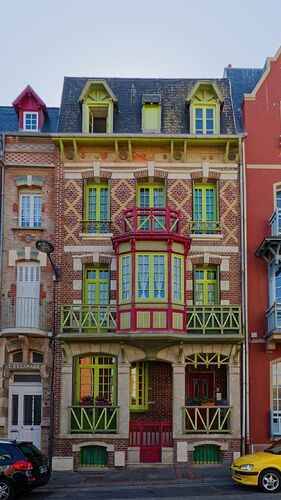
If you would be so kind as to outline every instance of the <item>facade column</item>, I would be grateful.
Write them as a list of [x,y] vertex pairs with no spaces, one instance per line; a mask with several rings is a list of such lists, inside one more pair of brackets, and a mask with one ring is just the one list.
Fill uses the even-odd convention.
[[130,365],[128,364],[120,363],[118,366],[118,395],[119,417],[119,433],[126,438],[129,436],[129,431],[130,409]]
[[229,364],[228,371],[228,385],[229,403],[232,408],[232,417],[231,421],[232,431],[232,435],[240,439],[240,364]]
[[175,437],[183,434],[183,411],[182,409],[185,405],[185,363],[177,363],[179,364],[174,363],[173,366],[173,436]]
[[61,429],[60,431],[63,436],[69,433],[69,424],[70,426],[69,417],[69,412],[68,408],[72,403],[72,365],[64,364],[62,367],[61,393]]

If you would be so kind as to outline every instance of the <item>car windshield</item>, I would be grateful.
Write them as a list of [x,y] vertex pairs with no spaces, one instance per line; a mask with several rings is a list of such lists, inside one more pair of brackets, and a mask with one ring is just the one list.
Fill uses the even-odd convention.
[[279,440],[279,441],[275,443],[268,448],[264,450],[265,452],[274,454],[279,455],[281,454],[281,440]]

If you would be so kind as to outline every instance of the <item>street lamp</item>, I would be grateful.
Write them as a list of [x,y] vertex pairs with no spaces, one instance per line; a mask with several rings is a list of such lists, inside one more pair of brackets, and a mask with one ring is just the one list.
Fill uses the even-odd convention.
[[52,462],[54,446],[54,435],[55,413],[54,388],[55,365],[56,351],[56,337],[55,333],[56,325],[56,304],[57,294],[56,296],[57,285],[60,280],[60,270],[54,263],[51,257],[51,253],[54,251],[54,247],[53,243],[47,240],[36,240],[36,248],[41,252],[46,254],[50,262],[55,275],[53,290],[53,303],[52,326],[52,339],[51,348],[52,360],[51,369],[50,392],[51,399],[50,404],[50,425],[48,447],[48,455],[51,468],[52,468]]
[[55,265],[51,257],[51,254],[54,250],[54,244],[47,240],[37,240],[36,243],[36,248],[43,253],[47,254],[47,256],[52,266],[53,270],[55,274],[55,281],[60,281],[60,269],[56,266]]

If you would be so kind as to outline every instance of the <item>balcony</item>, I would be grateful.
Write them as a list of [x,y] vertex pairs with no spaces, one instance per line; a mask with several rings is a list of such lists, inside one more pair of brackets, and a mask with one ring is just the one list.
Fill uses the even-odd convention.
[[218,335],[241,335],[241,306],[233,305],[217,305],[213,306],[187,306],[187,332],[189,333],[201,335],[213,334]]
[[200,221],[195,220],[190,222],[190,229],[192,233],[197,234],[219,234],[222,230],[222,222],[220,221]]
[[271,228],[271,236],[281,236],[281,209],[279,208],[277,208],[275,212],[272,215],[269,221],[269,224]]
[[266,312],[267,322],[268,327],[267,328],[267,333],[269,336],[272,332],[280,330],[281,333],[281,303],[279,303],[275,302]]
[[180,214],[179,212],[168,207],[164,208],[144,208],[134,207],[130,209],[123,211],[122,227],[122,231],[124,234],[131,233],[144,233],[148,232],[167,233],[172,233],[180,235]]
[[183,408],[183,432],[187,433],[209,434],[212,433],[231,433],[231,419],[232,407],[228,406],[188,406]]
[[12,329],[26,329],[47,331],[51,331],[52,327],[52,304],[46,301],[37,299],[35,298],[24,297],[20,298],[7,298],[2,300],[1,305],[1,330]]
[[100,333],[108,331],[116,330],[116,305],[103,305],[81,304],[62,305],[61,328],[63,333],[68,333],[66,332],[85,333]]
[[111,233],[112,229],[112,225],[111,221],[101,220],[103,221],[91,220],[82,220],[82,233],[87,234],[106,234]]
[[118,433],[118,424],[119,408],[116,406],[107,406],[103,407],[97,406],[69,406],[69,411],[70,433]]

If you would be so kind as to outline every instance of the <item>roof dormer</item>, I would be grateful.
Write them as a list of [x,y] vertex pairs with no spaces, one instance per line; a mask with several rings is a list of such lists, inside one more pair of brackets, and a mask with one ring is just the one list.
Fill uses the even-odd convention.
[[190,132],[194,134],[220,134],[220,110],[223,104],[223,99],[220,91],[216,83],[211,81],[198,81],[193,87],[186,100],[187,104],[190,105]]
[[113,133],[113,117],[114,107],[117,107],[117,99],[105,80],[88,80],[80,96],[79,100],[82,104],[82,133]]
[[48,115],[46,105],[36,93],[29,84],[14,101],[12,104],[18,114],[19,118],[19,130],[21,130],[33,132],[37,132],[41,130],[43,125],[44,120]]

